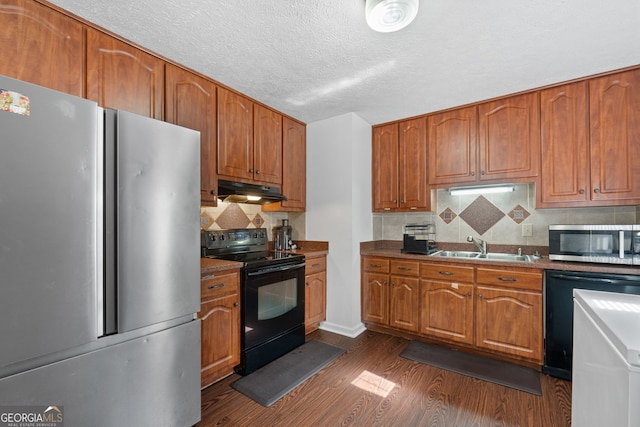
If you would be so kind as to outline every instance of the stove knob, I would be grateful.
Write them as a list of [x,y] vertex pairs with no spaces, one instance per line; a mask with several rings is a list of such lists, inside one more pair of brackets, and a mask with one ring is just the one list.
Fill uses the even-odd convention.
[[219,237],[220,242],[221,241],[225,240],[224,237],[224,236],[222,233]]

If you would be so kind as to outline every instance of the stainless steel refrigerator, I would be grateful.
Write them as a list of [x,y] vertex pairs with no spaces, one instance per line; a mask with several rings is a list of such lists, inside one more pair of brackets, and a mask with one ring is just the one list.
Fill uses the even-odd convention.
[[195,316],[199,309],[200,246],[199,225],[199,132],[122,111],[101,109],[94,102],[0,76],[0,409],[12,406],[54,405],[62,408],[65,426],[171,426],[192,425],[200,420],[200,323]]

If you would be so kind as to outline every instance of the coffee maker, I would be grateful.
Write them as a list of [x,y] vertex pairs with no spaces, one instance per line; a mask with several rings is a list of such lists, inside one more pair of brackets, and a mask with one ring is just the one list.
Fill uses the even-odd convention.
[[290,250],[292,245],[292,227],[288,223],[288,219],[282,219],[282,225],[274,227],[274,250]]

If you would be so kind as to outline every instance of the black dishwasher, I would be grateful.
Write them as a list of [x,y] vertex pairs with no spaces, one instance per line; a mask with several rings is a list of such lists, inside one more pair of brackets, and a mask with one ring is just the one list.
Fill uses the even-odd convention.
[[571,381],[573,337],[573,289],[582,289],[633,294],[640,294],[640,275],[627,275],[547,270],[545,274],[545,349],[543,373]]

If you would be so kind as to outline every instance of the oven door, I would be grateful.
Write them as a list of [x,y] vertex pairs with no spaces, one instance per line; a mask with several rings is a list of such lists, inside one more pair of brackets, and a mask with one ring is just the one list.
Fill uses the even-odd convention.
[[290,330],[304,324],[304,271],[305,263],[303,261],[292,264],[282,264],[254,269],[246,267],[244,277],[243,326],[244,332],[242,342],[243,352],[274,339],[284,334]]

